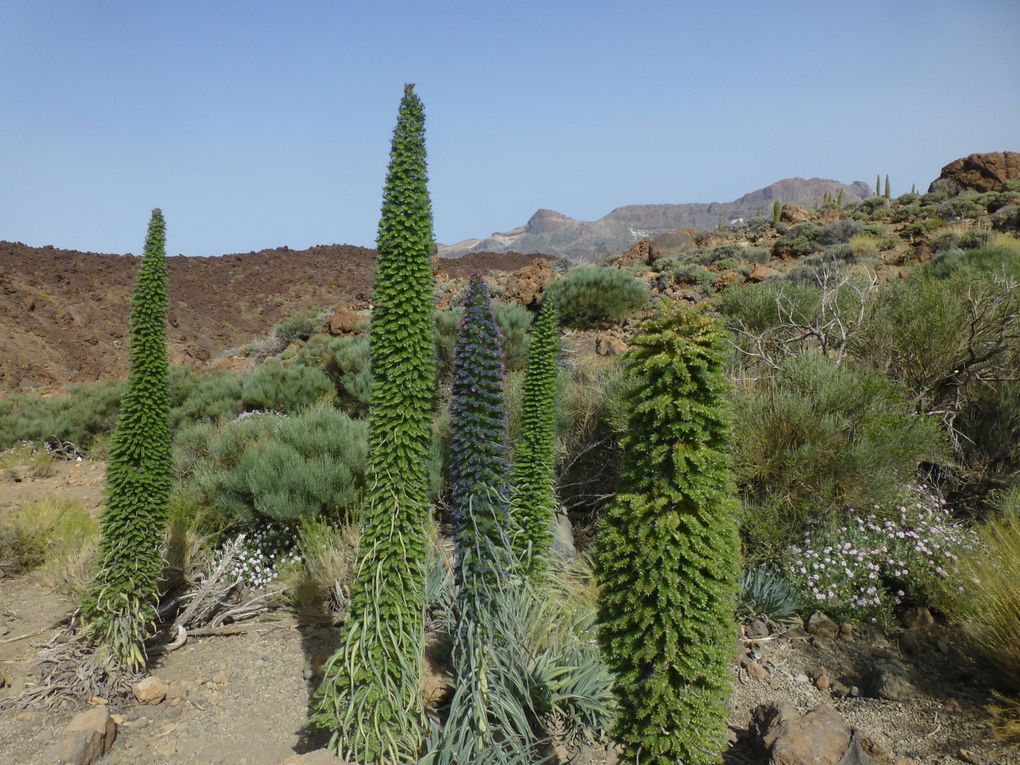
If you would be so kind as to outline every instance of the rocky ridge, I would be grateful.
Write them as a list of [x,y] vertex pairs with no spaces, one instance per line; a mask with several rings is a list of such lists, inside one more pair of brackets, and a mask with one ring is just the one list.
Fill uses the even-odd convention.
[[683,228],[715,228],[721,221],[727,225],[742,219],[770,214],[772,204],[777,200],[809,206],[820,205],[826,195],[836,197],[842,190],[845,203],[862,200],[872,194],[871,186],[860,181],[847,185],[834,180],[789,178],[744,195],[734,201],[721,203],[661,204],[630,205],[619,207],[596,221],[578,221],[555,210],[539,209],[525,225],[503,232],[497,232],[482,240],[469,240],[453,245],[439,247],[439,254],[450,259],[472,252],[495,252],[542,253],[578,261],[592,261],[601,256],[625,250],[640,239],[657,237]]

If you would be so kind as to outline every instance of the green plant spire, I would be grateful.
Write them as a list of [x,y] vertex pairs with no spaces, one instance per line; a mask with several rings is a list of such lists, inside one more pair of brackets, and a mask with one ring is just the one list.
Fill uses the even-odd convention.
[[884,194],[885,199],[891,199],[891,189],[889,176],[888,173],[885,177]]
[[469,282],[456,348],[450,406],[450,473],[451,513],[455,524],[458,554],[465,563],[459,567],[462,578],[457,584],[474,601],[496,583],[496,576],[503,567],[489,558],[479,558],[478,538],[483,537],[492,549],[506,548],[508,536],[509,466],[507,455],[507,426],[502,343],[488,291],[481,277],[474,274]]
[[342,630],[340,646],[326,666],[313,721],[334,731],[330,746],[340,757],[366,765],[389,765],[414,761],[421,750],[425,725],[420,691],[423,659],[426,558],[429,520],[429,457],[436,377],[433,331],[432,216],[427,181],[423,104],[409,84],[404,92],[393,137],[377,240],[377,255],[370,337],[372,381],[370,408],[369,457],[358,565],[348,617]]
[[615,691],[620,709],[614,738],[625,748],[623,762],[644,765],[697,765],[720,762],[724,739],[730,663],[734,648],[734,606],[739,557],[735,487],[729,458],[723,342],[711,319],[684,309],[674,309],[646,321],[627,358],[631,406],[621,482],[597,540],[598,575],[601,592],[599,615],[600,640],[606,660],[617,676]]
[[514,529],[513,543],[515,555],[533,576],[541,571],[551,548],[555,512],[557,505],[555,493],[555,407],[556,381],[559,346],[558,308],[554,299],[548,298],[543,302],[533,330],[523,388],[520,432],[515,448],[512,470],[510,513]]
[[528,717],[518,693],[521,675],[508,681],[512,666],[525,667],[524,646],[508,642],[505,629],[498,628],[500,597],[512,586],[508,529],[509,467],[507,457],[507,427],[502,342],[491,302],[482,277],[475,275],[470,278],[456,346],[450,406],[450,479],[451,507],[456,537],[457,627],[451,656],[456,687],[435,759],[436,765],[508,765],[533,762],[528,757],[535,744]]
[[152,625],[158,595],[157,588],[162,566],[162,546],[165,538],[172,467],[168,356],[166,346],[167,297],[165,251],[165,223],[160,209],[152,212],[132,300],[130,366],[129,375],[109,453],[106,486],[106,505],[102,514],[99,562],[95,579],[82,605],[89,633],[116,666],[135,672],[145,666],[144,640]]
[[781,215],[782,209],[782,205],[779,199],[776,199],[773,204],[772,213],[772,226],[775,227],[779,226]]

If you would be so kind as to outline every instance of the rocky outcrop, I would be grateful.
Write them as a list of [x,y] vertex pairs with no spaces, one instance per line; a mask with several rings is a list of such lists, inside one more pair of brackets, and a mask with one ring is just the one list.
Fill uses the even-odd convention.
[[860,731],[852,728],[834,708],[824,705],[816,707],[802,715],[793,707],[787,704],[766,704],[755,709],[752,714],[752,734],[759,749],[767,753],[769,765],[917,765],[910,758],[896,759]]
[[95,765],[111,748],[116,738],[117,726],[112,717],[107,706],[101,704],[74,716],[60,738],[53,745],[45,761],[63,765]]
[[1008,180],[1020,180],[1020,152],[1001,152],[976,153],[954,161],[943,167],[939,177],[929,186],[929,192],[943,190],[953,193],[967,189],[983,192],[1003,190]]
[[525,225],[503,232],[497,232],[482,240],[467,240],[455,245],[439,246],[439,253],[445,257],[459,257],[469,252],[501,252],[540,253],[580,261],[592,261],[603,255],[621,252],[645,238],[654,239],[685,228],[702,229],[739,223],[751,217],[768,215],[773,201],[791,202],[810,207],[819,205],[827,195],[835,198],[841,191],[846,204],[866,198],[872,193],[870,187],[861,181],[848,185],[833,180],[792,178],[783,180],[726,203],[656,204],[623,206],[594,221],[577,220],[553,210],[539,209]]

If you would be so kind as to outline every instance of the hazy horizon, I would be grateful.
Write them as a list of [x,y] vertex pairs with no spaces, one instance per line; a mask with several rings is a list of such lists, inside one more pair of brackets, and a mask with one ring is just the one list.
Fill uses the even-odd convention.
[[206,4],[190,1],[160,8],[119,2],[90,3],[9,1],[0,6],[0,35],[8,60],[0,75],[0,168],[0,239],[100,252],[139,252],[150,208],[161,207],[167,216],[169,254],[204,255],[331,243],[373,246],[389,143],[403,82],[413,82],[425,105],[436,240],[448,244],[520,226],[540,207],[592,221],[625,204],[726,202],[787,177],[828,177],[846,183],[890,175],[893,194],[926,189],[944,164],[976,151],[1020,150],[1020,93],[1014,84],[1020,53],[1012,39],[1020,23],[1020,4],[1006,0],[968,4],[863,2],[841,7],[804,2],[785,3],[782,12],[746,1],[706,10],[665,2],[521,3],[490,8],[464,3],[342,7],[325,1],[291,7],[269,2]]

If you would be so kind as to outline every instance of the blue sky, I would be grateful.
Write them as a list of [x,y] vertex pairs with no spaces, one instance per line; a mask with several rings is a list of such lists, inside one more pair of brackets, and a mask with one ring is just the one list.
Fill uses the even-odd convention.
[[391,131],[404,82],[415,82],[426,107],[436,238],[446,243],[520,225],[540,206],[592,220],[623,204],[729,200],[786,176],[829,177],[849,181],[889,174],[895,194],[927,186],[945,162],[975,151],[1020,150],[1020,2],[828,2],[500,2],[139,2],[0,0],[0,239],[110,252],[139,251],[150,208],[164,208],[170,254],[211,255],[282,245],[304,247],[319,243],[373,244]]

